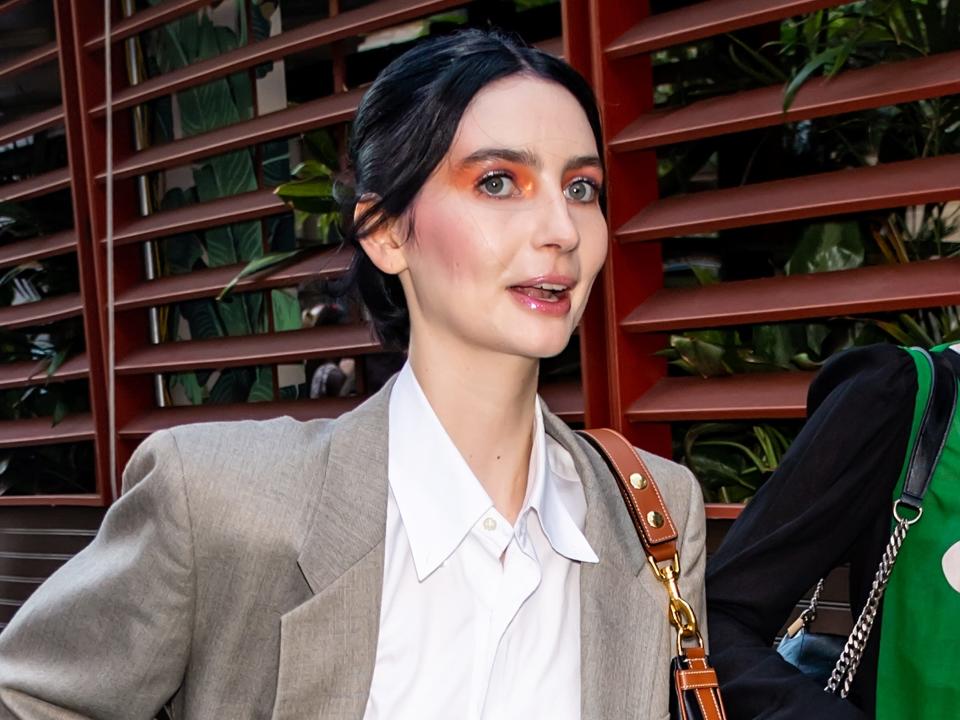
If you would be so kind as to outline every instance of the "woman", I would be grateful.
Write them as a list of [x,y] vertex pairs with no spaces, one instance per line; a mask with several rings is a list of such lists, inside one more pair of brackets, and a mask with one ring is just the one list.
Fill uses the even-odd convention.
[[[193,718],[665,718],[671,641],[664,615],[666,597],[652,576],[616,487],[601,460],[537,400],[538,360],[562,351],[570,339],[606,253],[607,230],[600,203],[603,174],[598,114],[588,85],[564,63],[497,35],[473,31],[421,44],[388,66],[363,97],[355,122],[352,151],[357,199],[351,236],[359,247],[357,277],[376,329],[384,343],[408,348],[409,363],[379,394],[338,420],[249,422],[186,426],[155,434],[138,449],[125,474],[126,495],[110,510],[98,538],[30,599],[0,639],[0,718],[149,718],[171,696],[176,717]],[[704,527],[700,493],[687,470],[647,454],[679,531],[687,596],[701,615]]]

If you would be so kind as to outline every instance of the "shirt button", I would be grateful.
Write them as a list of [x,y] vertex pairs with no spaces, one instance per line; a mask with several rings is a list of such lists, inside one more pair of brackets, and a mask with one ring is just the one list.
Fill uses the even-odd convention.
[[494,531],[497,527],[497,523],[495,519],[491,517],[486,517],[483,522],[483,528],[488,531]]

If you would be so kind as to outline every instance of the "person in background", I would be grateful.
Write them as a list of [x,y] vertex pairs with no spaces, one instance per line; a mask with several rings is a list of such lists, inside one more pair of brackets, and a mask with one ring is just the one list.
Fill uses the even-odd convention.
[[[879,701],[878,681],[885,693],[894,693],[898,707],[920,701],[930,691],[955,708],[960,698],[960,682],[955,660],[960,648],[953,646],[895,648],[896,653],[913,656],[912,664],[922,675],[927,664],[941,668],[954,679],[943,685],[936,678],[904,677],[901,671],[892,671],[895,681],[878,673],[883,626],[883,606],[868,641],[848,699],[824,691],[824,684],[805,676],[778,654],[772,643],[800,598],[833,569],[849,562],[849,600],[855,619],[863,608],[892,531],[891,510],[911,434],[918,390],[918,371],[910,354],[895,345],[875,345],[847,351],[829,361],[815,378],[808,395],[808,421],[779,466],[731,528],[707,569],[708,613],[714,650],[712,656],[731,718],[777,720],[893,718],[921,717],[918,710],[903,712]],[[960,531],[955,521],[952,529],[943,527],[945,548],[955,543],[956,563],[946,561],[919,586],[912,613],[940,613],[943,626],[955,624],[955,610],[960,604]],[[940,494],[934,502],[960,497],[960,443],[946,444],[932,488]],[[935,363],[960,377],[960,344],[934,352]],[[954,604],[931,607],[928,601],[935,583]],[[940,392],[956,392],[953,387],[940,387]],[[955,421],[951,432],[960,432]]]

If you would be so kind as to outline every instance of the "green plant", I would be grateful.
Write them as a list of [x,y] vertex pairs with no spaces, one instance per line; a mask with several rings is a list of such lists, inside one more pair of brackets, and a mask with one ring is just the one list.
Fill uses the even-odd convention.
[[793,68],[784,92],[784,109],[791,105],[800,87],[818,71],[831,78],[848,66],[866,66],[881,62],[920,56],[953,50],[960,46],[960,3],[955,0],[865,0],[834,8],[815,12],[798,21],[788,20],[781,24],[781,40],[773,44],[781,57],[792,60]]
[[[160,243],[161,266],[167,274],[186,273],[205,267],[216,267],[262,261],[267,248],[285,248],[293,245],[291,225],[277,218],[263,225],[256,221],[237,223],[168,238]],[[264,302],[264,293],[256,292],[214,300],[200,299],[173,305],[163,328],[167,337],[176,339],[181,316],[187,322],[192,340],[267,332],[271,314],[277,331],[300,328],[298,298],[278,289],[269,293],[269,305]],[[237,2],[237,29],[214,24],[208,13],[190,14],[151,33],[147,56],[155,72],[170,72],[189,64],[229,51],[246,44],[247,4],[242,0]],[[254,107],[252,82],[246,71],[178,92],[176,99],[180,124],[184,136],[203,133],[250,118]],[[158,205],[164,210],[255,190],[258,186],[254,152],[245,149],[210,158],[192,167],[193,186],[169,188]],[[273,373],[269,367],[176,373],[169,378],[169,388],[180,386],[190,402],[235,402],[273,399]],[[264,174],[272,179],[287,177],[288,160],[284,143],[264,146]],[[162,139],[172,139],[172,104],[159,104],[154,107],[154,126]],[[263,226],[270,232],[264,242]]]
[[299,229],[303,240],[298,248],[280,249],[248,262],[228,283],[216,298],[222,300],[230,295],[237,283],[241,280],[296,261],[333,244],[342,243],[339,204],[335,196],[335,178],[338,159],[336,147],[329,132],[321,128],[302,136],[302,146],[307,159],[300,163],[291,173],[294,179],[277,186],[274,192],[293,210],[295,227]]
[[709,422],[695,424],[687,428],[679,428],[677,432],[680,442],[679,454],[687,466],[695,473],[702,487],[705,501],[731,503],[748,501],[777,467],[797,432],[795,425],[762,423],[758,424]]
[[[43,327],[0,331],[0,356],[5,363],[36,362],[31,385],[25,388],[0,391],[0,419],[7,421],[46,417],[55,426],[69,414],[90,411],[87,382],[52,383],[51,377],[69,357],[82,350],[84,342],[82,319],[76,318]],[[75,443],[11,449],[0,452],[0,495],[92,492],[93,457],[91,443]],[[30,292],[38,294],[35,299],[75,291],[77,280],[75,265],[58,258],[41,263],[30,263],[12,268],[0,280],[3,305],[11,302],[14,286],[21,299]],[[4,235],[26,240],[41,230],[40,224],[25,207],[6,205],[0,208],[0,240]]]

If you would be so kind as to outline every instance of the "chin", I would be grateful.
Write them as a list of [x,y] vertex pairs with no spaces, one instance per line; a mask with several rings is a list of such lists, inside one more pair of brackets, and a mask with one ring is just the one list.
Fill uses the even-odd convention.
[[515,341],[510,344],[515,348],[515,353],[527,357],[541,359],[549,358],[559,354],[568,346],[572,333],[572,329],[566,329],[562,331],[530,333],[522,337],[511,338]]

